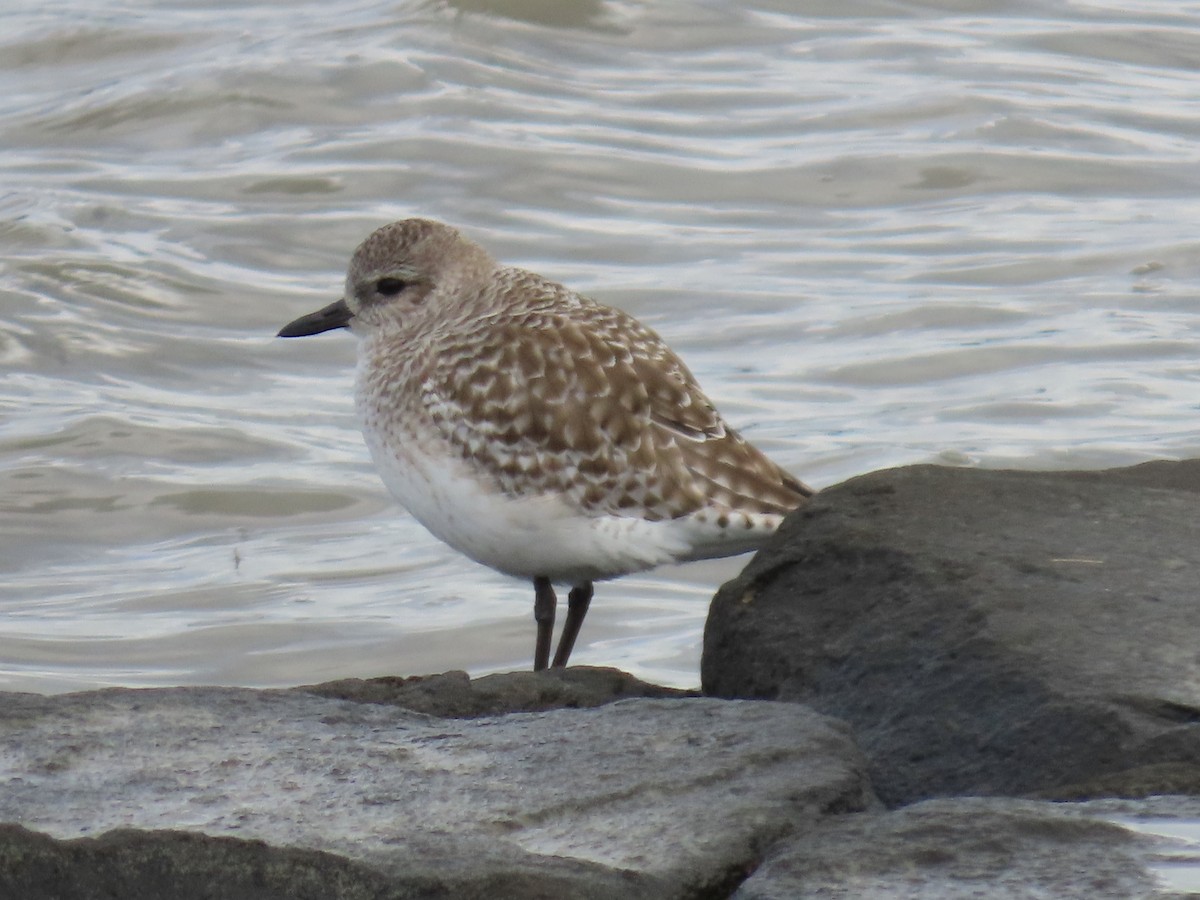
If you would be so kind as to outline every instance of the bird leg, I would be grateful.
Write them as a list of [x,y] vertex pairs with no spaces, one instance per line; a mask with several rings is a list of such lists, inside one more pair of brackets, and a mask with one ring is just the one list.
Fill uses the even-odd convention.
[[537,633],[534,658],[534,672],[547,668],[548,663],[557,602],[555,592],[549,579],[544,577],[535,577],[533,581],[535,592],[534,616],[537,627]]
[[575,586],[569,593],[567,615],[552,665],[556,667],[565,667],[572,651],[591,601],[593,594],[593,584],[589,581]]

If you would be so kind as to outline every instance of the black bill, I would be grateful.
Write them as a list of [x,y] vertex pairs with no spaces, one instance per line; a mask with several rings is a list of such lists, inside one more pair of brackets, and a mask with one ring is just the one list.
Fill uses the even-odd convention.
[[284,326],[278,333],[277,337],[295,337],[312,335],[347,326],[353,315],[343,299],[339,300],[317,311],[301,317]]

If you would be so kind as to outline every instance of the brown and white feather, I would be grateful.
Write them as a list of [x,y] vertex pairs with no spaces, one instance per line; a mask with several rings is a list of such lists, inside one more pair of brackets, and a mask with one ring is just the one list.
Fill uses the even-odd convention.
[[[380,435],[373,453],[409,456],[446,454],[486,492],[515,503],[554,496],[579,519],[632,520],[652,523],[689,522],[700,526],[667,555],[678,559],[737,552],[774,530],[784,514],[802,503],[813,491],[777,466],[724,422],[682,361],[655,332],[622,311],[602,305],[529,271],[497,265],[487,253],[446,226],[410,219],[377,232],[357,252],[347,279],[347,300],[356,306],[357,331],[364,337],[358,391],[366,430]],[[363,287],[391,271],[411,280],[406,302],[382,303]],[[741,530],[747,536],[720,549],[726,532]],[[425,523],[446,540],[450,532]]]

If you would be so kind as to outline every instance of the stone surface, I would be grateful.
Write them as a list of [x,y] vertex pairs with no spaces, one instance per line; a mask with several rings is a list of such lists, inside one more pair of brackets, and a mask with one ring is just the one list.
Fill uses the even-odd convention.
[[727,697],[757,697],[802,702],[850,722],[872,763],[872,777],[881,799],[892,805],[953,793],[1082,796],[1089,785],[1126,794],[1134,783],[1153,794],[1156,771],[1173,787],[1193,780],[1200,754],[1200,460],[1085,473],[987,471],[920,466],[873,473],[825,491],[787,520],[777,537],[714,600],[705,635],[702,675],[706,694]]
[[114,830],[95,838],[60,840],[13,825],[0,825],[0,897],[24,900],[304,900],[430,900],[437,897],[458,900],[558,900],[567,896],[576,900],[657,900],[671,892],[652,880],[594,865],[543,863],[522,859],[490,859],[486,877],[479,866],[473,871],[414,872],[393,861],[361,862],[321,851],[276,847],[264,842],[177,831]]
[[[1156,816],[1156,801],[1143,801],[1118,809],[1090,804],[1059,804],[997,798],[931,800],[885,814],[844,816],[776,848],[734,895],[734,900],[791,900],[798,897],[845,898],[849,900],[962,900],[985,897],[1095,900],[1099,898],[1141,898],[1169,896],[1170,888],[1160,871],[1190,865],[1190,881],[1200,889],[1200,848],[1193,842],[1168,839],[1117,825],[1112,819],[1141,820]],[[1200,802],[1192,800],[1191,817],[1200,817]]]
[[[110,871],[116,852],[131,860],[165,853],[167,870],[187,863],[173,837],[161,829],[246,839],[236,845],[207,840],[190,846],[242,877],[248,867],[313,867],[332,877],[428,896],[436,885],[446,896],[676,897],[726,893],[756,865],[766,846],[828,813],[861,810],[875,802],[864,777],[865,763],[844,726],[797,705],[701,700],[627,700],[593,709],[522,713],[471,720],[435,718],[384,704],[351,703],[297,692],[231,689],[112,690],[47,698],[21,694],[0,695],[0,747],[4,748],[0,819],[67,839],[132,827],[143,832],[124,837],[108,835],[100,843],[37,844],[38,836],[9,833],[6,853],[41,853],[51,877],[61,857]],[[337,871],[326,872],[321,855],[273,856],[274,849],[292,848],[337,856]],[[155,866],[143,867],[147,878],[161,877]]]
[[0,897],[28,900],[202,900],[228,897],[240,900],[358,900],[422,896],[416,892],[391,892],[387,877],[367,866],[315,851],[275,848],[260,842],[174,832],[111,831],[101,837],[62,841],[13,825],[0,825]]
[[615,668],[581,667],[554,668],[541,672],[526,671],[494,674],[472,679],[463,671],[453,671],[432,676],[386,677],[367,679],[346,679],[297,688],[320,696],[364,702],[390,704],[442,717],[472,717],[519,712],[532,712],[560,708],[590,708],[633,697],[680,698],[699,695],[698,691],[685,691],[647,683]]

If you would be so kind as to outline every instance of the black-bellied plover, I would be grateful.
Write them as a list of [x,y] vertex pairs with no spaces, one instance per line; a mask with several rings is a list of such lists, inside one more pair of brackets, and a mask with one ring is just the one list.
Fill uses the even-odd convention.
[[535,273],[497,263],[485,250],[444,223],[410,218],[378,229],[356,249],[348,270],[343,298],[282,328],[279,337],[305,336],[345,327],[359,338],[356,401],[365,438],[383,481],[407,510],[434,535],[468,557],[510,576],[533,579],[537,630],[534,670],[548,665],[556,604],[554,583],[570,585],[567,616],[552,665],[566,665],[593,594],[593,583],[666,563],[732,555],[754,549],[776,530],[785,515],[814,493],[727,426],[683,363],[652,330],[620,310],[601,305]]

